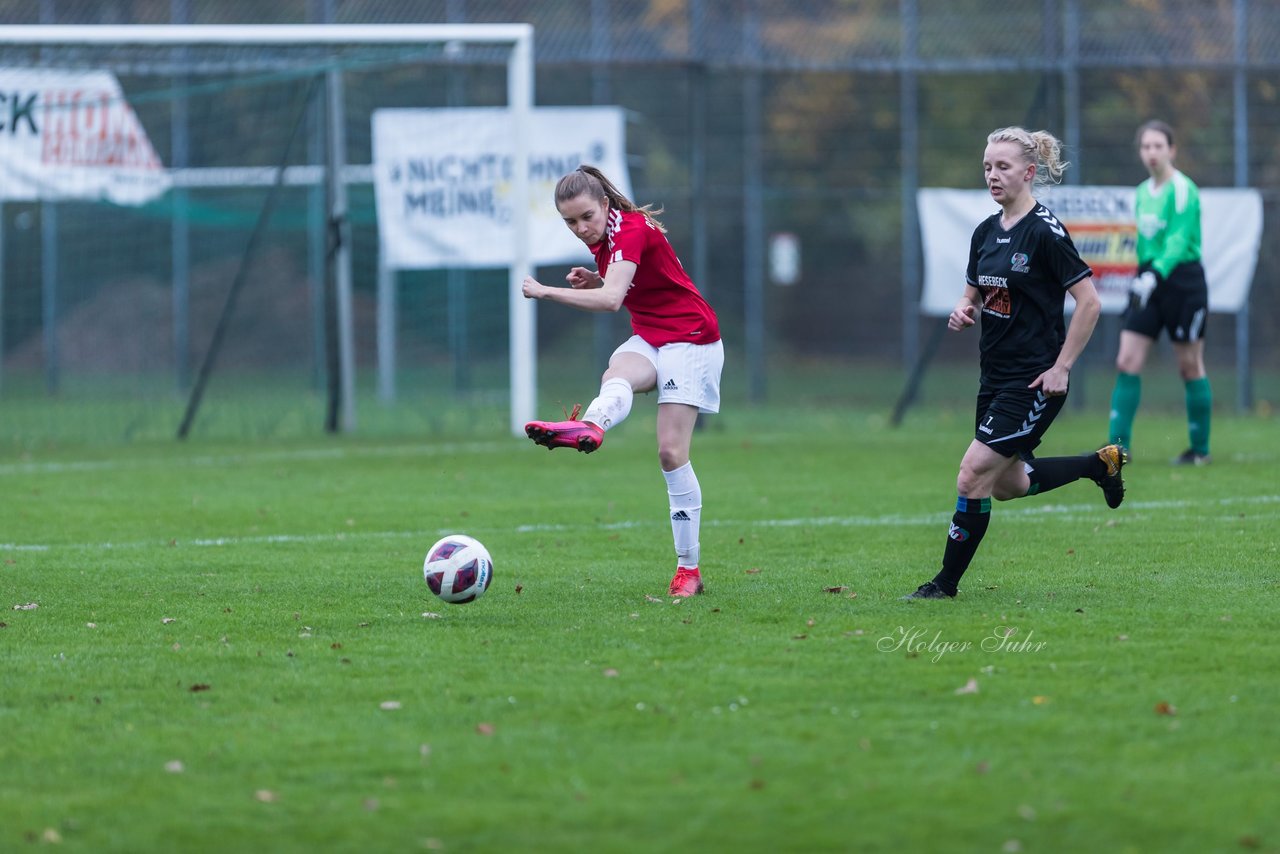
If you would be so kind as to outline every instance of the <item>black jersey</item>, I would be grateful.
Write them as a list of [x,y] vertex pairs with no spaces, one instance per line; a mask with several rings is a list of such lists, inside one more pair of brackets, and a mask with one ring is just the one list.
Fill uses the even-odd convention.
[[985,387],[1025,386],[1055,363],[1065,340],[1064,303],[1066,290],[1093,273],[1082,260],[1063,224],[1043,204],[1039,204],[1008,231],[1000,226],[1000,212],[981,222],[973,234],[966,277],[967,284],[976,287],[982,296],[980,349],[981,379]]

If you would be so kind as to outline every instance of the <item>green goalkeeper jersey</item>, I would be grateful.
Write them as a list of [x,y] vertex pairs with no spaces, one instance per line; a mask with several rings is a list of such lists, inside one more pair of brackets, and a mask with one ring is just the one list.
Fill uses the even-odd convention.
[[1200,206],[1198,189],[1194,182],[1180,171],[1174,170],[1172,178],[1157,190],[1153,190],[1154,179],[1148,179],[1138,186],[1135,207],[1137,230],[1136,252],[1139,266],[1147,265],[1164,278],[1181,263],[1201,260],[1201,235]]

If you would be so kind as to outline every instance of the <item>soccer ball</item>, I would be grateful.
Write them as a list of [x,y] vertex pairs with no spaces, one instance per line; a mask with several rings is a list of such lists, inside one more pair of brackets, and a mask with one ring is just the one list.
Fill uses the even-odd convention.
[[490,554],[480,542],[466,535],[452,534],[442,538],[429,549],[423,567],[424,577],[432,592],[444,601],[454,604],[465,604],[473,601],[483,595],[492,580],[493,564]]

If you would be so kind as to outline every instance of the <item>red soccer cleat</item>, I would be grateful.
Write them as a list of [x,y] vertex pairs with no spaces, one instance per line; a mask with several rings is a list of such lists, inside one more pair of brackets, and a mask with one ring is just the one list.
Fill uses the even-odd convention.
[[668,595],[674,597],[690,597],[703,592],[703,584],[698,568],[679,567],[669,586]]
[[604,431],[593,423],[577,420],[581,407],[579,403],[573,409],[566,421],[554,422],[531,421],[524,426],[528,437],[538,444],[551,449],[558,447],[572,447],[584,453],[590,453],[598,449],[603,443]]

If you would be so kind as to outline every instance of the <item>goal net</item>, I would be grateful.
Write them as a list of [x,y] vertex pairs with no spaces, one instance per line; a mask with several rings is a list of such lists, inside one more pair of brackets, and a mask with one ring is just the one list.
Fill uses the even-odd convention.
[[[511,204],[511,262],[503,268],[418,270],[393,277],[399,310],[380,313],[378,286],[387,287],[374,201],[371,126],[375,110],[412,107],[492,107],[509,109],[514,127],[523,128],[532,107],[532,28],[524,24],[494,25],[11,27],[0,29],[0,432],[11,438],[110,440],[187,434],[237,439],[339,430],[402,432],[490,419],[514,430],[532,415],[535,389],[533,308],[519,296],[519,283],[529,272],[527,205]],[[526,169],[511,169],[510,197],[528,198]],[[395,365],[394,396],[379,379],[379,360]],[[513,134],[512,162],[524,163],[523,133]]]

